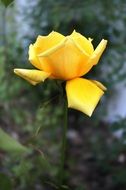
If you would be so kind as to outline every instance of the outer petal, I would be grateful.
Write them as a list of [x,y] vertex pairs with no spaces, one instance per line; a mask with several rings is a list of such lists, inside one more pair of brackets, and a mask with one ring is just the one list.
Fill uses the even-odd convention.
[[35,43],[34,44],[35,49],[36,47],[36,52],[39,54],[45,51],[50,49],[51,48],[55,46],[62,41],[62,40],[66,37],[61,34],[57,32],[52,31],[49,35],[45,36],[41,36],[39,35]]
[[102,54],[105,49],[107,44],[107,40],[105,40],[103,39],[99,44],[93,53],[89,60],[89,63],[95,65],[97,64]]
[[45,80],[45,79],[49,77],[50,74],[42,71],[36,70],[22,69],[14,69],[15,74],[16,74],[21,77],[28,81],[29,82],[33,85],[37,85],[36,84],[41,82]]
[[89,80],[92,82],[96,84],[101,90],[106,91],[107,89],[102,83],[96,80]]
[[[29,61],[37,68],[41,70],[43,70],[42,64],[40,62],[37,55],[45,51],[50,49],[51,48],[55,46],[62,41],[65,37],[59,33],[58,32],[54,32],[54,31],[49,34],[50,35],[45,36],[41,36],[39,35],[36,41],[32,46],[32,43],[29,47]],[[47,64],[44,62],[43,60],[43,64]]]
[[78,110],[90,116],[92,115],[92,113],[101,97],[104,93],[102,89],[100,88],[94,83],[89,80],[81,78],[77,78],[66,82],[66,90],[68,102],[68,107]]
[[89,38],[88,40],[87,38],[83,36],[79,33],[74,30],[72,34],[69,36],[72,37],[74,41],[79,45],[77,46],[81,46],[79,47],[84,50],[85,52],[86,50],[86,54],[87,52],[90,56],[92,54],[94,50],[93,46],[91,42],[92,40]]
[[[47,72],[51,72],[54,77],[60,79],[67,80],[84,75],[85,74],[92,68],[92,65],[88,63],[89,57],[89,56],[86,52],[84,53],[70,37],[66,37],[65,40],[60,43],[55,47],[46,52],[39,55],[39,58],[41,62],[42,65],[43,63],[43,70]],[[46,65],[45,63],[46,60]]]
[[32,64],[33,65],[37,68],[41,70],[42,70],[42,67],[40,62],[37,56],[37,53],[35,48],[34,45],[31,44],[29,47],[29,60]]

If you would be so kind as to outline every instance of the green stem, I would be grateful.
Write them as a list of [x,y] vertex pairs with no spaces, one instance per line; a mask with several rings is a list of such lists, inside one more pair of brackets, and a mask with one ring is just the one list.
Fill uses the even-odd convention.
[[61,153],[61,162],[59,170],[59,186],[60,190],[61,190],[64,182],[65,174],[65,170],[64,166],[65,164],[65,160],[66,146],[67,138],[66,133],[67,135],[67,130],[68,120],[67,122],[68,118],[68,112],[67,114],[68,110],[67,105],[67,100],[64,100],[64,119],[63,134],[62,142]]

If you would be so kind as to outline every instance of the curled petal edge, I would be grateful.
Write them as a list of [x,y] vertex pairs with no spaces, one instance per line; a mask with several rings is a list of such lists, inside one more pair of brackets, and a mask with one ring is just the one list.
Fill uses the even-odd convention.
[[107,40],[102,39],[101,41],[94,51],[90,58],[88,62],[90,63],[88,64],[91,64],[96,65],[98,62],[102,54],[105,49],[107,44]]
[[16,68],[15,70],[14,68],[14,73],[19,76],[31,83],[33,85],[35,85],[41,82],[45,82],[43,81],[48,78],[50,75],[51,74],[43,71],[32,69],[20,69]]
[[92,82],[96,84],[101,90],[106,91],[107,89],[102,83],[96,80],[89,80]]

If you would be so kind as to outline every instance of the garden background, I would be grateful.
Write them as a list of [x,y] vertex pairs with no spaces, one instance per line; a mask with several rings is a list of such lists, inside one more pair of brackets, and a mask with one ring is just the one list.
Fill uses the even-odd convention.
[[[47,83],[42,83],[34,87],[23,80],[14,75],[13,69],[17,67],[24,68],[32,68],[28,61],[28,48],[30,43],[33,43],[38,35],[46,35],[53,30],[57,31],[65,35],[69,35],[74,29],[87,37],[93,38],[93,43],[95,47],[103,38],[108,40],[108,45],[99,63],[86,77],[101,81],[108,89],[104,96],[97,107],[91,118],[89,118],[82,113],[69,109],[69,126],[67,134],[67,155],[65,164],[66,172],[66,176],[65,180],[67,185],[66,189],[79,190],[126,190],[126,103],[125,99],[126,95],[126,31],[126,0],[77,0],[79,1],[71,0],[38,0],[34,1],[16,0],[6,8],[1,2],[0,7],[0,129],[0,190],[29,190],[50,190],[55,189],[60,153],[60,145],[62,137],[63,115],[63,108],[62,101],[57,95],[59,92],[52,80]],[[9,136],[13,137],[17,141],[13,141]],[[22,145],[15,143],[19,141]]]

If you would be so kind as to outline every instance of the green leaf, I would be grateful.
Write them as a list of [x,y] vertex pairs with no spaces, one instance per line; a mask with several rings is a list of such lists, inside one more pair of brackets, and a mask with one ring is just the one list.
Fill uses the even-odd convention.
[[22,153],[27,151],[27,148],[20,144],[20,143],[10,136],[0,128],[0,149],[1,149],[8,152]]
[[12,186],[11,181],[9,177],[2,173],[0,173],[0,189],[3,190],[12,190]]
[[1,1],[6,7],[10,5],[14,0],[1,0]]

